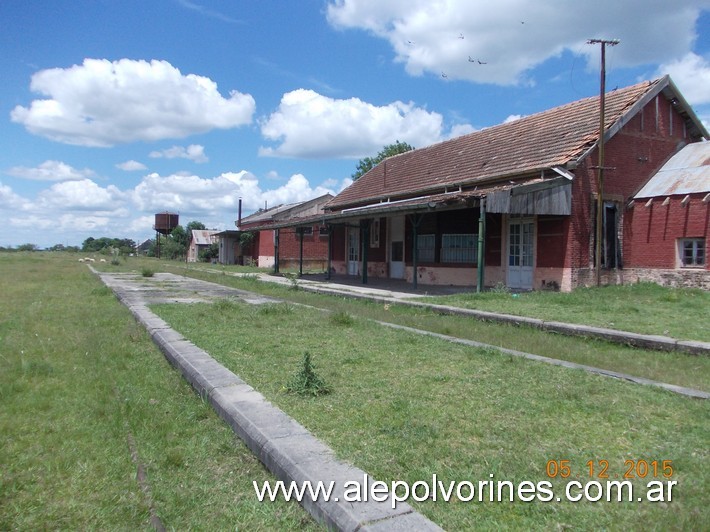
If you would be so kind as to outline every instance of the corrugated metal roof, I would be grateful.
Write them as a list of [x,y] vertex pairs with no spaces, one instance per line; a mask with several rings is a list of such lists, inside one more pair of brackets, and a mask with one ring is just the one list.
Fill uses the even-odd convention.
[[681,195],[710,192],[710,142],[699,142],[687,145],[669,160],[648,182],[634,197],[638,199],[662,196]]
[[204,230],[192,230],[192,238],[193,242],[197,245],[208,245],[212,244],[212,235],[218,234],[218,231]]
[[263,210],[260,210],[248,216],[242,218],[241,223],[242,225],[251,224],[258,222],[271,221],[275,215],[293,207],[298,203],[292,203],[290,204],[283,204]]

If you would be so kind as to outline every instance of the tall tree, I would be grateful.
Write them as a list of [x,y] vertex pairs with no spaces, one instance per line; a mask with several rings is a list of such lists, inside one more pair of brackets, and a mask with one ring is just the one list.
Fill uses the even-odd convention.
[[360,160],[356,168],[356,172],[352,176],[353,180],[357,180],[359,178],[385,159],[392,156],[410,151],[414,149],[414,147],[405,142],[400,142],[398,139],[395,143],[384,146],[382,150],[373,158],[369,157]]
[[190,221],[186,226],[186,230],[189,236],[191,234],[192,230],[205,230],[207,229],[205,225],[201,222],[197,221]]

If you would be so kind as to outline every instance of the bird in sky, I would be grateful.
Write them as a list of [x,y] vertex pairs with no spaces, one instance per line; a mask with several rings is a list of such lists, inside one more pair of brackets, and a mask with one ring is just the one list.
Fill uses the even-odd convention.
[[459,35],[459,39],[464,39],[464,37],[463,33],[460,33]]
[[443,72],[442,72],[441,76],[443,77],[441,78],[448,78],[447,74]]

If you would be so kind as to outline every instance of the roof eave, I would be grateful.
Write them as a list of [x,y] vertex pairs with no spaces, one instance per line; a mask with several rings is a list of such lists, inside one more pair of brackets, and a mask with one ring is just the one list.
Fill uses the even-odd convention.
[[[415,198],[421,195],[431,195],[436,192],[445,193],[457,188],[461,189],[482,186],[494,185],[500,181],[515,179],[526,179],[551,170],[562,176],[561,169],[574,169],[573,160],[562,163],[557,162],[546,166],[507,173],[462,180],[445,185],[439,184],[398,193],[385,194],[359,199],[356,203],[326,204],[326,208],[340,212],[379,202],[406,200],[410,198]],[[569,179],[574,175],[567,172],[565,177]]]

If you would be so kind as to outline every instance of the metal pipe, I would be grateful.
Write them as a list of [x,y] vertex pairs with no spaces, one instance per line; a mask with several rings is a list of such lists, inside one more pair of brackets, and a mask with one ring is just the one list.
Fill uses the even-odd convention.
[[485,219],[486,215],[485,206],[485,196],[480,199],[479,211],[478,238],[477,276],[477,292],[479,293],[483,291],[484,281],[485,257]]

